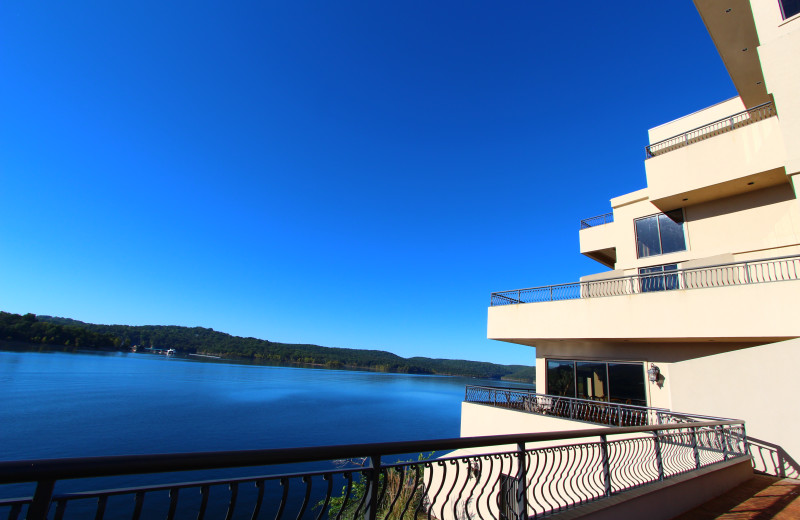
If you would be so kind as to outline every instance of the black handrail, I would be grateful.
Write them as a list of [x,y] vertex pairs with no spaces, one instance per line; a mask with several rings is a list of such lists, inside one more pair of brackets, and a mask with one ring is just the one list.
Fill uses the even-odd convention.
[[[277,508],[279,517],[290,501],[299,499],[286,494],[292,481],[304,494],[298,517],[315,503],[311,482],[317,480],[320,514],[376,519],[379,509],[382,517],[417,518],[419,514],[442,516],[447,512],[459,510],[464,516],[496,516],[499,496],[517,512],[512,518],[543,516],[706,466],[746,460],[748,447],[743,421],[724,420],[687,423],[459,438],[282,449],[35,460],[0,462],[0,484],[37,482],[35,496],[0,500],[0,508],[10,508],[9,518],[17,518],[26,507],[28,520],[44,520],[55,503],[55,517],[60,519],[69,503],[97,499],[96,517],[101,518],[110,497],[128,495],[135,499],[133,518],[140,518],[146,494],[169,491],[169,518],[178,506],[179,491],[189,488],[199,488],[202,497],[199,516],[203,517],[212,486],[228,486],[228,518],[232,517],[237,501],[250,501],[254,519],[264,505]],[[288,473],[54,494],[55,483],[60,480],[124,475],[263,466],[344,460],[345,464],[299,473]],[[467,449],[473,450],[430,460],[386,462],[386,455]],[[603,479],[576,494],[570,491],[574,479],[594,478],[602,468]],[[598,439],[558,446],[536,447],[539,441]],[[256,497],[241,499],[238,488],[247,484],[255,486]],[[518,483],[518,492],[510,493],[504,486],[512,476]],[[653,434],[643,437],[608,439],[631,433]],[[265,488],[271,486],[272,502],[265,503]],[[341,497],[334,496],[334,480],[343,493]],[[474,453],[474,448],[485,448],[483,453]],[[362,459],[362,464],[352,464],[354,459]],[[544,496],[548,504],[536,501]],[[532,515],[519,514],[530,509]],[[616,480],[623,470],[626,476]]]
[[468,385],[465,389],[465,402],[486,405],[541,415],[554,416],[597,424],[627,426],[696,423],[706,421],[725,421],[734,419],[671,411],[665,408],[644,406],[539,393],[522,388],[515,388],[477,385]]
[[[374,443],[278,449],[226,451],[191,453],[138,455],[24,460],[20,461],[0,462],[0,484],[51,480],[103,477],[121,475],[186,471],[240,467],[249,467],[357,458],[369,454],[396,455],[535,442],[596,437],[600,434],[597,429],[553,432],[499,435],[382,443]],[[602,435],[610,435],[703,427],[742,425],[745,421],[735,420],[720,420],[688,424],[624,427],[604,429]]]

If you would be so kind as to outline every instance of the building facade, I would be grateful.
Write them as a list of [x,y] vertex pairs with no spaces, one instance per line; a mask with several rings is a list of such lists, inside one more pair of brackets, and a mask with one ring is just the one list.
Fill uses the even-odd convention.
[[[796,477],[800,474],[800,408],[796,400],[800,359],[800,110],[800,2],[787,0],[695,0],[696,6],[740,95],[649,130],[649,144],[644,151],[647,188],[613,198],[609,214],[580,221],[580,252],[612,270],[584,276],[574,283],[493,293],[488,315],[488,338],[535,347],[538,393],[605,403],[652,407],[746,420],[756,470]],[[493,408],[466,402],[462,411],[462,436],[585,428],[587,424],[569,418]]]

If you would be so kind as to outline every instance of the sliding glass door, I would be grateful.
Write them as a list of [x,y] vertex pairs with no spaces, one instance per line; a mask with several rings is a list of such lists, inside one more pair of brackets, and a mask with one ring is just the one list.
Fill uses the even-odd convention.
[[644,367],[642,363],[560,360],[547,359],[546,393],[552,395],[642,406],[646,406],[646,392]]

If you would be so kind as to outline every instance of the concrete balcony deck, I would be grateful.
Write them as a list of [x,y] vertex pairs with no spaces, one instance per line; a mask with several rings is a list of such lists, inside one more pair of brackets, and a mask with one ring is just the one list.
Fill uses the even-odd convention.
[[488,338],[527,345],[539,340],[577,340],[581,339],[663,341],[677,342],[741,340],[766,342],[800,337],[800,326],[797,320],[797,296],[800,292],[800,256],[787,257],[671,271],[665,274],[642,275],[493,293],[491,306],[488,311]]
[[781,128],[773,104],[767,103],[647,146],[648,158],[645,163],[650,199],[660,210],[666,211],[788,182],[784,169],[786,155]]
[[616,250],[616,226],[613,220],[613,213],[602,215],[581,221],[581,228],[579,233],[580,241],[580,252],[586,256],[593,259],[604,265],[613,269],[617,259]]

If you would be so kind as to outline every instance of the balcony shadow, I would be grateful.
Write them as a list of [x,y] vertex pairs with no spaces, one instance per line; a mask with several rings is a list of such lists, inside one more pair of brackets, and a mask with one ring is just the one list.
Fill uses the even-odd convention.
[[748,436],[748,441],[750,445],[750,452],[753,457],[753,467],[756,472],[786,478],[800,478],[800,464],[791,457],[781,446]]

